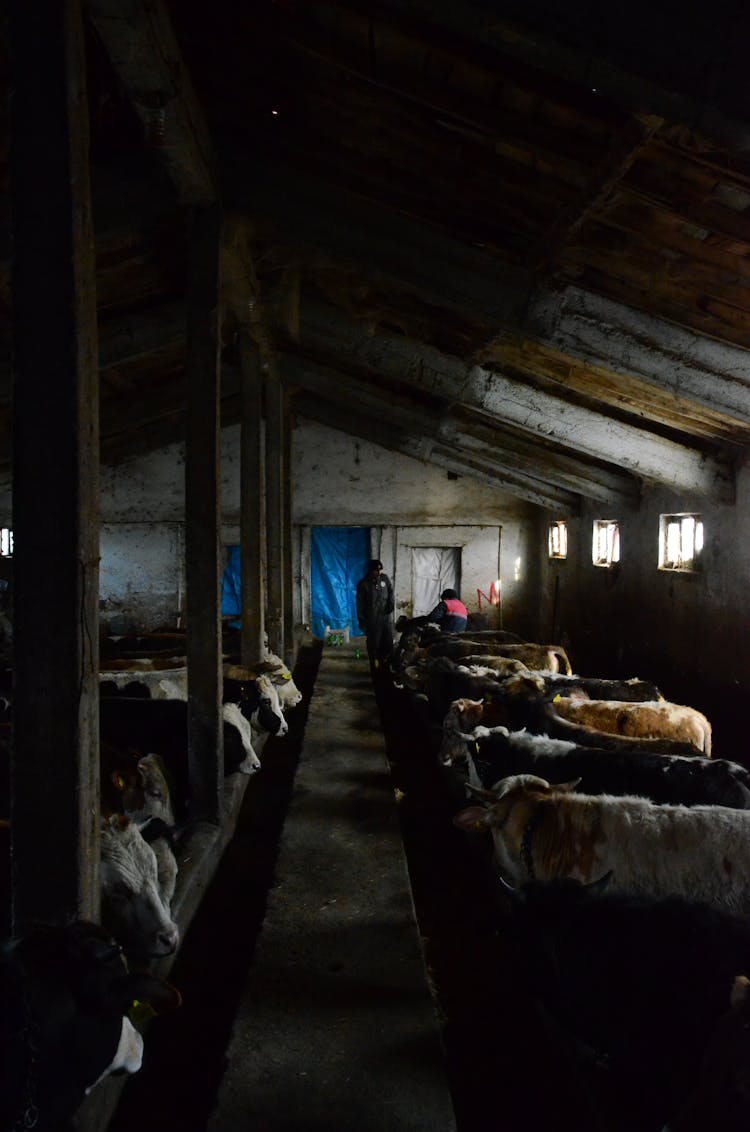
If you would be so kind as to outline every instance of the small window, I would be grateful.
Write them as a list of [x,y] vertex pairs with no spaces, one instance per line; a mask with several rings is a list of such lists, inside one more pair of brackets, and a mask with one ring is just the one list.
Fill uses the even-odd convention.
[[567,525],[565,521],[555,521],[549,524],[549,558],[564,559],[567,557]]
[[0,531],[0,557],[5,557],[9,558],[13,556],[13,530],[6,528],[2,528]]
[[620,558],[620,539],[619,522],[615,520],[595,520],[593,526],[592,560],[594,565],[604,567],[610,567],[619,562]]
[[704,540],[704,529],[701,515],[692,513],[660,515],[659,558],[659,569],[693,572],[700,568],[700,561]]

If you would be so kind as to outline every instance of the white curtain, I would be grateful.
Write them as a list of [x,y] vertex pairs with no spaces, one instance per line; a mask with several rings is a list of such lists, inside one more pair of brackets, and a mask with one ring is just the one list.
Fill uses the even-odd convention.
[[460,593],[460,569],[461,549],[456,547],[414,547],[412,551],[412,588],[413,616],[420,616],[430,612],[440,600],[440,593],[446,588],[452,588]]

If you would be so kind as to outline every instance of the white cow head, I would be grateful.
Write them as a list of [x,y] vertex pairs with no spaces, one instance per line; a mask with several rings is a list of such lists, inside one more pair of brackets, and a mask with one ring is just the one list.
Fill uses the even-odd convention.
[[174,892],[173,875],[159,875],[159,867],[156,853],[143,837],[137,823],[122,815],[114,815],[103,821],[101,836],[102,921],[130,956],[145,958],[164,956],[174,952],[179,941],[179,929],[172,919],[170,909],[170,885]]

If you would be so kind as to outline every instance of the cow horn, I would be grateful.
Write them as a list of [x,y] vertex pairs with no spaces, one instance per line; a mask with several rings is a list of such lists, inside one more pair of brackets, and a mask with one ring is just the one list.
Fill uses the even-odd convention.
[[596,880],[584,886],[587,891],[597,893],[605,891],[614,875],[613,870],[609,870],[609,871]]
[[497,800],[496,796],[493,792],[473,785],[467,782],[465,785],[467,793],[489,802],[493,802]]

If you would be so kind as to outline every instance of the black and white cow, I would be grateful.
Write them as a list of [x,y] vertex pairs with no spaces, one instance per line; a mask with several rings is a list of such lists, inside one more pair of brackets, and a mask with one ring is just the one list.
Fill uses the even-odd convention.
[[726,760],[666,755],[634,750],[625,753],[590,747],[580,747],[567,741],[519,732],[510,732],[505,728],[486,729],[479,727],[468,742],[469,780],[472,785],[490,789],[502,778],[518,774],[534,774],[551,781],[580,780],[580,791],[590,794],[636,794],[661,804],[718,805],[739,809],[750,809],[750,771],[739,764]]
[[[736,977],[750,965],[750,922],[746,916],[673,897],[654,899],[605,891],[607,877],[587,886],[568,879],[544,883],[532,882],[509,894],[507,938],[513,941],[519,973],[564,1031],[575,1037],[581,1057],[599,1065],[622,1109],[633,1106],[635,1121],[624,1126],[657,1131],[681,1106],[695,1083],[711,1034],[729,1009]],[[727,1128],[716,1114],[700,1130]],[[737,1061],[724,1041],[721,1061],[732,1061],[736,1073]],[[744,1069],[745,1090],[750,1076],[750,1063]],[[748,1039],[743,1039],[742,1051],[750,1049]],[[743,1113],[748,1112],[746,1092]]]
[[100,926],[82,921],[67,926],[38,928],[19,940],[7,942],[0,950],[0,1129],[33,1129],[38,1132],[58,1132],[69,1120],[84,1098],[104,1077],[114,1072],[136,1072],[141,1067],[143,1040],[127,1016],[135,1000],[149,1003],[156,1012],[177,1007],[181,999],[175,988],[151,974],[127,972],[120,949]]

